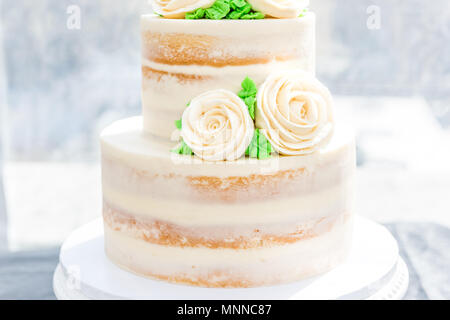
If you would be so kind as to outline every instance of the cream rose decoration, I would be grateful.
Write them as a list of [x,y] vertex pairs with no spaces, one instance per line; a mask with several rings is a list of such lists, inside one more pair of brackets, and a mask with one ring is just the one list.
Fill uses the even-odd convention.
[[310,74],[302,71],[296,71],[288,74],[270,75],[258,91],[256,117],[256,127],[262,129],[267,138],[278,153],[284,155],[302,155],[311,153],[324,143],[331,134],[333,129],[333,104],[331,95],[328,89]]
[[299,17],[303,10],[309,6],[309,0],[247,0],[254,10],[259,11],[266,15],[277,18],[294,18]]
[[167,18],[184,18],[186,13],[194,11],[200,8],[209,8],[214,4],[215,0],[152,0],[152,5],[153,9],[156,13],[161,15]]
[[235,160],[239,158],[244,154],[252,139],[254,132],[254,124],[249,114],[248,109],[243,100],[231,91],[223,90],[213,90],[202,94],[192,100],[184,112],[182,118],[182,124],[181,135],[184,141],[198,157],[208,161]]

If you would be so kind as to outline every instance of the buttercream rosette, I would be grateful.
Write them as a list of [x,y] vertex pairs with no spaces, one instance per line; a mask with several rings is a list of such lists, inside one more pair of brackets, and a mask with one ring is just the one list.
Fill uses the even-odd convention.
[[309,0],[247,0],[254,10],[259,11],[268,16],[276,18],[294,18],[299,17],[304,10],[308,8],[309,4]]
[[259,89],[257,97],[257,107],[255,117],[256,128],[260,128],[273,147],[279,154],[288,156],[303,155],[312,153],[325,143],[331,135],[334,127],[332,97],[328,89],[313,76],[303,71],[296,71],[285,74],[278,74],[269,76]]
[[204,93],[192,100],[184,112],[182,118],[182,124],[181,135],[184,141],[192,150],[196,156],[208,161],[235,160],[243,156],[252,139],[254,132],[254,124],[249,114],[248,109],[243,100],[234,93],[227,90],[213,90]]
[[214,4],[215,0],[152,0],[151,2],[153,10],[158,14],[166,18],[184,18],[186,13],[194,11],[200,8],[209,8]]

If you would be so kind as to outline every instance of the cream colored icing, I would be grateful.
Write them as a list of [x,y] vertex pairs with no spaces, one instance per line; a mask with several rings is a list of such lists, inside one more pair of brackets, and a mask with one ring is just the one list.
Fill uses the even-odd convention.
[[173,146],[173,142],[147,134],[142,131],[142,117],[132,117],[115,122],[103,130],[101,137],[102,156],[110,157],[122,162],[129,167],[151,173],[170,173],[185,176],[207,176],[223,178],[237,176],[248,176],[254,174],[271,174],[286,170],[294,170],[300,168],[305,168],[307,172],[313,172],[328,164],[334,163],[334,165],[350,160],[353,168],[355,159],[354,136],[350,128],[345,123],[337,126],[329,143],[315,153],[309,155],[293,157],[276,157],[266,160],[260,160],[244,158],[231,162],[209,162],[193,157],[181,156],[168,152]]
[[184,141],[199,158],[209,161],[215,161],[226,160],[231,161],[240,158],[245,152],[252,139],[254,132],[254,124],[249,114],[248,109],[243,100],[234,93],[227,90],[213,90],[204,93],[193,99],[185,110],[182,117],[182,128],[181,135]]
[[277,245],[265,248],[237,249],[226,249],[228,248],[212,249],[201,247],[197,248],[175,247],[154,244],[144,241],[125,236],[112,230],[107,226],[104,227],[110,235],[121,239],[124,243],[130,242],[141,243],[135,247],[145,251],[152,252],[152,254],[141,254],[138,256],[157,257],[164,258],[166,262],[170,261],[176,264],[185,264],[188,260],[197,264],[221,266],[234,265],[244,265],[257,261],[272,260],[276,259],[280,256],[286,257],[298,251],[308,251],[311,255],[330,246],[333,238],[337,237],[341,237],[341,234],[352,221],[351,219],[345,223],[342,218],[341,221],[333,227],[331,231],[325,233],[321,236],[310,239],[301,240],[292,244]]
[[269,76],[258,90],[256,116],[256,126],[264,130],[263,132],[276,150],[283,155],[300,155],[312,153],[325,143],[333,131],[333,104],[331,95],[327,88],[311,75],[300,70],[283,73],[279,73]]
[[124,192],[118,192],[107,185],[103,187],[103,194],[105,201],[125,210],[129,213],[138,217],[155,219],[185,226],[244,226],[267,225],[281,223],[297,223],[320,218],[329,217],[334,215],[353,211],[353,186],[349,181],[341,185],[327,189],[323,191],[302,196],[252,203],[214,204],[214,210],[211,210],[212,203],[202,203],[191,201],[148,197]]
[[337,224],[329,231],[317,237],[296,242],[291,244],[251,249],[219,249],[197,248],[184,248],[156,245],[130,237],[123,233],[115,231],[105,225],[105,246],[108,257],[118,265],[123,268],[141,275],[151,274],[170,277],[182,275],[190,280],[195,281],[200,278],[207,278],[212,283],[242,280],[249,286],[269,285],[294,281],[319,274],[333,268],[347,256],[351,242],[352,219]]
[[[170,154],[171,143],[142,134],[141,116],[116,122],[103,131],[101,139],[102,154],[103,188],[105,201],[131,214],[146,218],[162,220],[181,225],[211,225],[268,224],[277,222],[304,221],[353,211],[353,181],[355,169],[355,151],[353,134],[344,126],[338,127],[328,145],[315,153],[310,155],[291,157],[275,157],[266,161],[244,158],[231,162],[209,162],[193,157]],[[214,177],[226,179],[230,177],[248,177],[252,175],[273,175],[282,171],[293,172],[301,168],[305,172],[292,180],[281,180],[278,187],[267,185],[255,189],[247,188],[244,196],[264,198],[264,200],[245,200],[223,201],[207,199],[203,193],[187,182],[192,177]],[[226,182],[218,188],[227,188]],[[262,187],[267,193],[261,195]]]
[[151,238],[164,240],[164,236],[167,232],[166,225],[170,226],[179,235],[193,238],[203,239],[206,243],[208,240],[221,241],[242,245],[243,239],[250,241],[256,246],[263,246],[261,240],[269,243],[274,235],[288,239],[309,238],[328,231],[330,227],[344,217],[351,217],[353,209],[350,207],[346,213],[334,215],[327,215],[318,218],[319,214],[313,215],[309,218],[305,217],[291,219],[287,220],[282,217],[278,221],[263,223],[256,221],[241,224],[237,223],[238,217],[231,223],[220,223],[217,221],[213,224],[197,224],[190,222],[186,224],[174,223],[169,221],[165,221],[163,217],[159,219],[129,213],[111,205],[105,200],[103,213],[107,220],[108,225],[115,230],[123,232],[134,238]]
[[[231,40],[236,39],[248,39],[249,36],[257,38],[265,35],[272,39],[274,35],[279,35],[284,34],[285,39],[294,37],[315,36],[308,33],[315,30],[315,14],[312,12],[307,12],[304,17],[291,19],[271,19],[249,20],[211,20],[205,19],[193,21],[184,19],[164,19],[153,14],[141,15],[141,32],[151,32],[181,34],[204,35],[219,37],[225,37]],[[247,46],[247,43],[241,43],[242,46]],[[291,44],[291,48],[295,46],[295,44]],[[297,27],[297,30],[292,29]]]
[[186,13],[194,11],[200,8],[209,8],[214,4],[215,0],[151,0],[152,7],[155,12],[167,18],[184,18]]
[[309,0],[248,0],[254,10],[259,11],[266,15],[277,18],[297,18],[301,14],[304,9],[308,8],[309,4]]
[[[160,72],[152,77],[142,77],[142,105],[144,120],[144,130],[157,136],[169,138],[174,130],[173,122],[181,117],[187,103],[195,97],[209,90],[224,89],[237,93],[244,78],[248,75],[258,86],[262,84],[269,74],[284,70],[300,69],[315,74],[315,15],[309,12],[305,17],[296,19],[269,19],[250,21],[230,21],[163,19],[152,16],[142,16],[142,23],[143,45],[142,43],[143,67]],[[187,62],[174,64],[149,59],[148,51],[152,52],[168,45],[168,39],[175,37],[180,40],[190,39],[171,47],[171,55],[178,57],[191,54],[208,62],[227,57],[231,63],[223,66],[201,65]],[[230,65],[237,58],[249,59],[248,64]],[[197,53],[195,43],[204,46],[208,48]],[[159,35],[150,40],[146,38],[149,33]],[[182,79],[188,75],[189,79]],[[283,60],[276,59],[281,56]]]

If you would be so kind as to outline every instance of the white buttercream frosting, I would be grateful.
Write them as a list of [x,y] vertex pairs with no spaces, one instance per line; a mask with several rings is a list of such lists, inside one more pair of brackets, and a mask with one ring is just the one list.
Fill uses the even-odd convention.
[[[353,212],[353,192],[355,168],[355,155],[354,134],[347,123],[338,123],[328,144],[313,154],[297,157],[273,157],[268,160],[261,160],[244,158],[231,162],[224,161],[207,162],[196,157],[177,162],[168,151],[174,143],[142,133],[142,117],[134,117],[116,122],[103,131],[101,138],[102,158],[103,195],[106,202],[113,206],[143,219],[156,219],[188,227],[201,226],[209,227],[226,225],[234,227],[256,225],[274,226],[284,223],[304,221],[346,212]],[[241,186],[242,195],[232,199],[220,200],[219,194],[214,196],[215,191],[221,192],[216,184],[212,191],[206,191],[196,182],[188,182],[191,177],[209,177],[218,182],[223,189],[231,188],[229,183],[238,184],[244,180],[255,176],[260,178],[254,180],[256,185]],[[288,174],[285,178],[277,179],[282,174]],[[263,194],[265,201],[259,200]],[[213,203],[215,210],[210,210]]]
[[209,8],[214,4],[215,0],[152,0],[151,2],[153,9],[156,13],[161,15],[167,18],[184,18],[186,13],[194,11],[199,8]]
[[277,18],[294,18],[299,17],[303,10],[309,6],[309,0],[248,0],[248,1],[254,10],[259,11],[266,15]]
[[235,160],[241,157],[245,152],[252,139],[254,132],[254,124],[249,114],[248,109],[243,100],[231,91],[218,89],[206,92],[193,99],[190,104],[183,113],[181,135],[186,143],[198,157],[208,161]]
[[[344,260],[348,253],[351,244],[352,228],[352,221],[342,219],[331,230],[313,238],[303,240],[288,244],[260,248],[239,250],[233,249],[186,248],[158,245],[131,237],[124,233],[113,229],[105,223],[105,245],[107,256],[116,264],[125,269],[141,275],[153,275],[171,279],[181,276],[196,285],[200,278],[206,280],[209,286],[217,286],[222,287],[225,282],[231,287],[247,286],[266,286],[295,281],[323,273],[331,269]],[[235,283],[242,279],[246,279],[243,284]]]
[[302,155],[314,152],[330,137],[333,129],[333,104],[331,95],[328,89],[311,74],[297,70],[292,72],[272,75],[267,78],[258,91],[256,117],[256,127],[261,129],[276,151],[283,155]]
[[[230,21],[226,19],[220,21],[205,19],[196,20],[176,19],[163,19],[153,15],[144,15],[141,20],[142,34],[142,67],[153,69],[143,76],[142,89],[142,105],[145,131],[159,137],[169,139],[173,130],[173,121],[182,114],[188,101],[206,91],[217,89],[225,89],[237,93],[244,77],[249,76],[259,87],[272,72],[299,69],[315,73],[315,14],[309,11],[304,17],[293,19],[270,19]],[[190,61],[203,60],[205,64],[183,61],[184,57]],[[219,60],[225,65],[221,66],[213,64]],[[182,59],[175,64],[172,57]],[[232,64],[239,59],[243,63]],[[158,57],[166,59],[158,61]],[[154,55],[159,52],[164,55]]]

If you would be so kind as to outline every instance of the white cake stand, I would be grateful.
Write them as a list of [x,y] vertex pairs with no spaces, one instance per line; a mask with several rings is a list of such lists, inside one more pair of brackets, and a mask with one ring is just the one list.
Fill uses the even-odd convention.
[[62,246],[60,256],[60,262],[55,272],[53,284],[55,293],[58,299],[135,299],[161,300],[165,299],[178,300],[267,300],[289,299],[293,300],[312,299],[399,299],[403,298],[407,290],[409,279],[408,271],[405,263],[399,256],[397,243],[387,229],[377,223],[358,217],[355,222],[353,242],[351,253],[346,262],[328,273],[306,280],[286,285],[246,289],[215,289],[176,285],[144,278],[122,270],[109,261],[104,253],[103,228],[101,219],[91,222],[72,233]]

